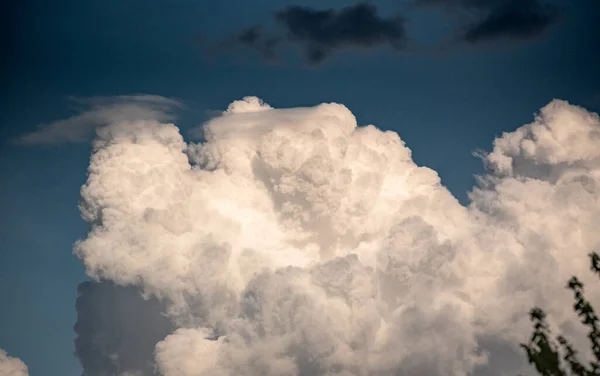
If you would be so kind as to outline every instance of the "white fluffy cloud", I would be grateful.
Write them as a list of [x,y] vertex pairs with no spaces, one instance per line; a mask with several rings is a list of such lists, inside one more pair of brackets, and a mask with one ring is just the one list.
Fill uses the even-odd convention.
[[569,307],[572,299],[563,284],[574,273],[590,284],[590,298],[600,298],[600,290],[588,270],[587,253],[600,248],[600,149],[595,147],[600,129],[599,116],[557,100],[542,109],[534,122],[496,139],[493,151],[485,157],[489,170],[472,193],[469,207],[462,206],[440,182],[437,172],[412,162],[411,153],[396,133],[359,125],[345,106],[333,103],[308,108],[274,109],[253,96],[231,104],[226,112],[204,125],[205,143],[186,143],[175,125],[148,118],[115,122],[98,129],[87,182],[81,189],[83,218],[92,225],[88,236],[74,247],[91,277],[136,286],[164,302],[166,314],[177,329],[156,344],[154,356],[158,371],[165,376],[256,375],[465,375],[472,372],[483,375],[514,373],[523,365],[517,342],[527,340],[530,326],[526,313],[535,304],[547,309],[554,324],[574,336],[576,344],[584,338]]
[[27,366],[18,358],[8,356],[4,350],[0,349],[0,376],[27,376],[29,375]]

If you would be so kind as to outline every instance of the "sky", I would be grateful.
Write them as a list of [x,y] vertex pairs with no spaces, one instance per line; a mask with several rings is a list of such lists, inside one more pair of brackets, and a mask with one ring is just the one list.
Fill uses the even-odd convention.
[[[421,364],[396,363],[388,352],[403,345],[387,341],[376,359],[367,358],[368,370],[356,363],[365,350],[343,335],[360,320],[366,338],[376,337],[370,328],[383,319],[402,340],[412,339],[409,329],[397,327],[396,311],[351,311],[348,301],[340,309],[340,327],[332,329],[305,313],[294,319],[299,327],[310,326],[331,335],[325,340],[308,338],[309,350],[329,346],[345,353],[318,353],[321,364],[293,364],[294,350],[275,358],[271,353],[291,332],[254,342],[263,353],[251,353],[236,336],[256,324],[246,310],[243,323],[198,306],[209,300],[217,313],[226,310],[218,296],[249,294],[265,304],[288,294],[302,296],[310,310],[322,297],[315,287],[348,296],[336,283],[336,273],[354,276],[358,305],[373,307],[388,298],[372,297],[362,287],[372,284],[370,257],[390,242],[437,255],[448,249],[474,261],[483,243],[494,249],[522,244],[542,247],[516,227],[548,235],[548,243],[584,250],[598,240],[590,239],[569,246],[569,237],[551,236],[533,226],[537,221],[561,210],[551,199],[544,205],[509,216],[505,196],[520,203],[534,201],[538,186],[509,186],[524,176],[550,184],[557,191],[544,197],[570,197],[557,183],[571,164],[584,171],[583,175],[597,179],[594,119],[556,98],[597,113],[600,109],[600,32],[597,20],[600,8],[598,0],[554,1],[469,0],[305,1],[187,1],[43,2],[34,0],[1,4],[2,40],[0,135],[0,349],[0,364],[21,367],[9,358],[23,360],[32,375],[81,375],[83,362],[89,375],[99,375],[109,357],[93,347],[90,332],[99,329],[109,349],[117,342],[139,346],[145,353],[120,353],[122,364],[132,364],[147,373],[144,357],[156,350],[155,361],[163,375],[233,372],[219,363],[189,364],[188,359],[216,351],[228,357],[230,366],[249,370],[249,360],[238,354],[276,359],[273,364],[257,365],[247,374],[280,374],[332,372],[383,374],[401,366],[421,370]],[[465,267],[459,279],[478,308],[463,314],[432,316],[429,326],[444,320],[468,333],[457,338],[440,326],[439,341],[453,340],[465,355],[450,360],[441,353],[434,366],[460,374],[476,364],[473,347],[483,333],[496,337],[512,321],[502,316],[475,330],[465,317],[494,306],[483,298],[486,284],[475,266]],[[225,282],[210,274],[182,272],[193,242],[203,249],[228,249],[239,264],[245,248],[285,251],[286,258],[266,252],[235,272],[220,264],[219,254],[201,253],[199,262],[227,270]],[[565,148],[540,143],[536,152],[515,151],[512,140],[528,139],[537,130],[514,131],[535,121],[548,127]],[[374,209],[356,220],[324,212],[320,205],[345,208],[338,193],[358,200],[382,195]],[[359,150],[372,150],[383,164],[337,160],[337,138]],[[217,174],[222,170],[244,182],[250,172],[240,156],[228,150],[258,155],[265,181],[243,183]],[[332,176],[346,181],[341,171],[365,169],[365,178],[325,189],[317,181],[327,166]],[[598,201],[591,200],[578,228],[575,233],[599,222]],[[566,263],[559,276],[585,269],[577,257],[571,262],[560,253],[548,253]],[[316,164],[302,173],[312,177],[308,183],[288,171],[298,171],[299,158]],[[205,173],[192,177],[182,158],[182,150]],[[481,173],[494,182],[467,198]],[[254,218],[236,226],[247,229],[234,234],[224,229],[238,218]],[[182,230],[199,234],[195,239],[168,238]],[[316,218],[327,217],[327,231],[311,227]],[[398,133],[399,140],[389,134],[355,126],[369,125]],[[403,318],[418,328],[429,327],[408,313]],[[436,289],[420,292],[438,303],[440,294]],[[277,312],[278,305],[239,309]],[[371,243],[358,246],[354,234],[362,233]],[[98,206],[128,215],[97,214]],[[395,287],[397,282],[381,282],[378,293]],[[386,212],[382,202],[412,216]],[[147,191],[154,192],[147,203],[134,201]],[[155,230],[156,223],[188,229]],[[131,246],[151,237],[155,246]],[[307,208],[295,202],[297,195],[314,206]],[[549,297],[553,284],[548,284],[538,296]],[[267,195],[273,199],[274,209],[264,209]],[[263,266],[274,272],[253,278]],[[402,232],[425,234],[413,241]],[[160,299],[142,300],[138,290]],[[230,247],[211,245],[231,238]],[[408,187],[401,195],[395,186],[390,181]],[[224,345],[219,336],[227,334],[232,342]],[[499,256],[498,266],[514,265]],[[426,343],[418,351],[429,352],[433,345]],[[278,234],[258,240],[256,233]],[[132,235],[115,236],[119,228]],[[565,132],[553,125],[563,120]],[[173,121],[178,128],[158,126]],[[179,204],[197,209],[189,214]],[[307,275],[320,281],[308,285]],[[439,174],[439,185],[428,170]],[[447,265],[462,265],[457,257]],[[129,147],[138,141],[145,149]],[[113,375],[123,371],[112,364]],[[571,223],[561,216],[555,223]],[[153,163],[165,168],[154,172]],[[190,198],[184,205],[178,195]]]

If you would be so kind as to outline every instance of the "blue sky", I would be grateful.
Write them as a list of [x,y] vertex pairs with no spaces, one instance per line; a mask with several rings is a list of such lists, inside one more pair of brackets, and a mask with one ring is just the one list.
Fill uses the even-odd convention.
[[[98,0],[47,2],[21,1],[4,12],[6,52],[2,66],[0,126],[0,291],[0,348],[26,361],[32,375],[78,375],[81,371],[73,352],[76,286],[86,279],[81,263],[72,255],[72,243],[85,234],[86,226],[79,218],[77,206],[80,185],[84,183],[90,150],[89,143],[37,146],[14,143],[22,135],[36,129],[37,125],[72,115],[68,97],[106,96],[145,93],[180,98],[187,106],[181,111],[179,123],[184,130],[205,120],[211,111],[224,109],[232,101],[247,95],[256,95],[275,107],[296,107],[333,101],[345,104],[357,117],[359,122],[397,131],[413,152],[415,162],[435,169],[455,196],[466,202],[466,193],[474,183],[473,174],[482,172],[481,162],[471,154],[478,149],[490,149],[494,137],[532,120],[534,112],[554,98],[561,98],[595,111],[600,110],[600,34],[597,19],[600,14],[600,2],[587,0],[559,3],[560,17],[538,36],[469,44],[443,41],[454,31],[453,11],[440,5],[416,9],[401,1],[373,1],[380,15],[401,14],[412,45],[398,52],[387,48],[334,50],[319,66],[308,66],[293,43],[288,44],[279,63],[264,62],[257,52],[239,45],[208,59],[202,46],[212,45],[245,28],[260,24],[274,31],[270,14],[293,3],[265,0],[250,3],[239,0],[224,2],[195,1],[127,0],[112,4]],[[355,4],[347,1],[304,1],[301,5],[317,9],[336,8]]]

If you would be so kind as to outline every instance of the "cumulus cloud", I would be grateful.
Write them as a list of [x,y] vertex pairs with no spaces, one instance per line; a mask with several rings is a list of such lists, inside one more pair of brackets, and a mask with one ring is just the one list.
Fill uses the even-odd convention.
[[450,1],[444,0],[416,0],[417,5],[440,5],[452,9],[459,9],[468,11],[471,15],[475,15],[474,19],[468,21],[460,35],[461,39],[469,43],[478,43],[503,39],[514,40],[523,40],[535,38],[542,34],[558,21],[558,13],[555,5],[543,0],[454,0]]
[[22,136],[16,141],[26,145],[43,145],[67,143],[76,143],[89,142],[93,134],[93,130],[99,127],[118,122],[135,121],[146,119],[156,119],[162,121],[169,121],[174,120],[172,110],[182,105],[177,100],[154,95],[133,95],[129,96],[80,98],[70,98],[72,102],[78,106],[78,114],[65,119],[39,125],[37,130]]
[[[162,376],[255,375],[505,375],[527,370],[518,343],[529,338],[528,310],[535,304],[548,310],[553,325],[570,335],[576,345],[585,345],[585,334],[568,308],[573,302],[563,283],[575,273],[588,283],[590,299],[600,299],[600,287],[588,271],[587,253],[600,248],[600,151],[595,146],[600,130],[599,116],[562,101],[553,101],[541,110],[533,122],[497,139],[491,152],[483,157],[488,170],[471,194],[471,205],[463,207],[441,183],[436,171],[414,164],[410,150],[396,133],[358,124],[351,111],[341,104],[329,103],[307,108],[277,109],[252,96],[233,102],[223,114],[203,125],[204,143],[186,143],[175,125],[149,118],[123,125],[119,121],[97,130],[87,182],[81,189],[81,213],[91,228],[86,238],[76,243],[75,251],[92,279],[115,283],[161,302],[150,313],[163,312],[172,328],[155,332],[153,355],[146,346],[141,354]],[[106,335],[137,336],[146,325],[136,330],[108,330]],[[137,375],[153,374],[138,367]],[[142,316],[153,321],[159,316]]]
[[342,49],[358,49],[367,50],[382,46],[389,46],[396,50],[400,50],[405,46],[407,39],[403,18],[397,17],[384,17],[379,15],[375,6],[369,3],[359,2],[359,3],[338,9],[316,9],[304,6],[290,5],[274,13],[275,20],[280,27],[280,33],[269,36],[261,26],[256,26],[242,30],[226,43],[227,46],[244,45],[257,49],[265,57],[272,59],[276,56],[276,49],[284,42],[300,45],[306,62],[312,65],[320,64],[332,54]]
[[29,376],[28,367],[19,359],[14,357],[8,356],[4,350],[0,349],[0,376]]

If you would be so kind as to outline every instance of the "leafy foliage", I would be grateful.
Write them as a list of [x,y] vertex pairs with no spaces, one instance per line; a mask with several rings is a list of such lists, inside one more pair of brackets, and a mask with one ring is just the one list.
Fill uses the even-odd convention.
[[[527,355],[529,363],[533,364],[540,375],[545,376],[600,376],[600,324],[599,319],[589,301],[585,299],[583,283],[574,275],[569,281],[566,287],[573,292],[575,301],[573,308],[582,322],[589,330],[588,335],[594,359],[588,365],[584,365],[577,357],[577,352],[566,338],[561,335],[556,337],[556,343],[552,338],[551,333],[546,321],[546,314],[542,309],[535,307],[530,312],[530,318],[535,328],[528,344],[521,344]],[[591,270],[600,277],[600,256],[596,253],[590,253]]]

